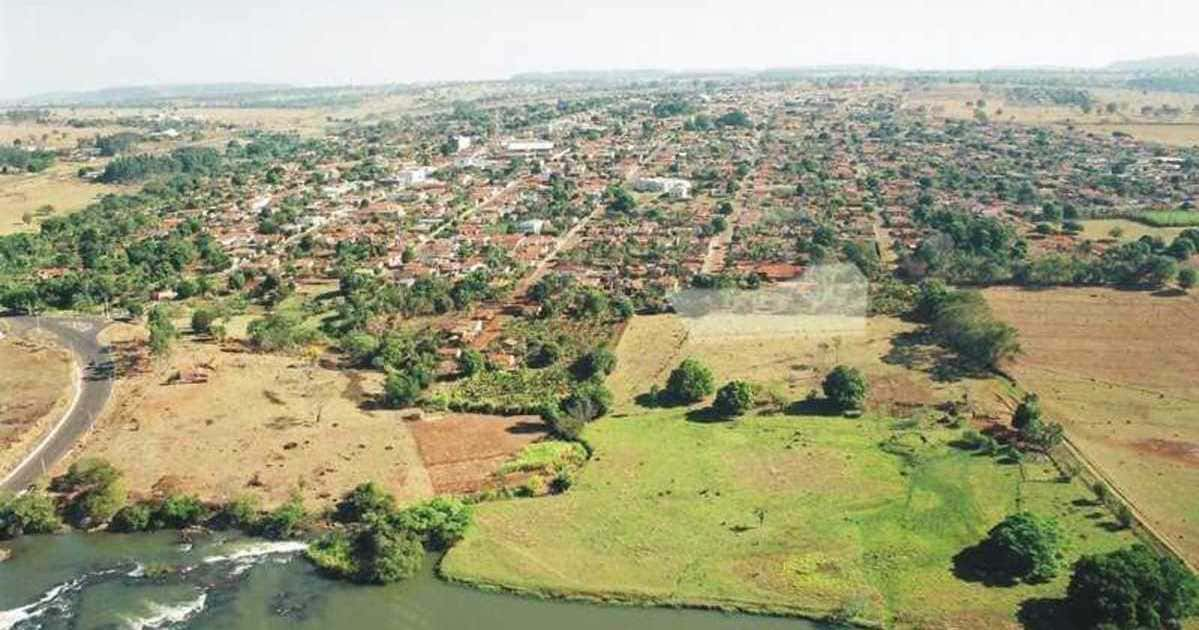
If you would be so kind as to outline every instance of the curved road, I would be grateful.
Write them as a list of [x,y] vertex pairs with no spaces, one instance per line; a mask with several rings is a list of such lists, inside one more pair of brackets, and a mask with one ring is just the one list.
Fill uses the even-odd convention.
[[22,492],[67,454],[82,435],[89,431],[105,405],[111,393],[113,376],[113,366],[109,349],[100,343],[98,336],[108,323],[84,318],[8,317],[0,320],[8,324],[11,332],[18,333],[38,327],[55,335],[60,343],[72,351],[80,368],[75,375],[77,388],[74,400],[64,416],[37,445],[0,483],[0,492]]

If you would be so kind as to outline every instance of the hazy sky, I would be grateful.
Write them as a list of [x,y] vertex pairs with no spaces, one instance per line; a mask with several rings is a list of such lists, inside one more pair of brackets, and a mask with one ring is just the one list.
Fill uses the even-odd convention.
[[500,78],[522,71],[648,67],[672,69],[787,66],[842,63],[874,63],[916,68],[953,68],[1043,64],[1094,66],[1121,59],[1199,51],[1199,3],[1194,0],[923,0],[445,0],[433,3],[396,0],[0,0],[0,97],[125,85],[233,81],[333,84]]

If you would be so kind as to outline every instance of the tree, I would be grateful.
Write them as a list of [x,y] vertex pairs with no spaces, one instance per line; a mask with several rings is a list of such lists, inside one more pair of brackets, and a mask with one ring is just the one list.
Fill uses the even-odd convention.
[[1012,426],[1018,430],[1022,431],[1035,423],[1041,422],[1042,413],[1039,398],[1035,393],[1029,393],[1017,407],[1014,412],[1012,418]]
[[1143,545],[1136,545],[1104,554],[1083,556],[1076,564],[1067,590],[1067,601],[1076,620],[1089,628],[1106,624],[1112,627],[1131,630],[1143,628],[1156,629],[1178,627],[1182,619],[1193,613],[1199,602],[1199,583],[1189,570],[1173,557],[1159,556]]
[[1199,281],[1199,271],[1191,267],[1181,269],[1178,273],[1177,280],[1180,288],[1184,290],[1188,290],[1194,287]]
[[212,327],[217,318],[217,314],[214,310],[206,308],[198,308],[193,313],[191,319],[191,327],[194,333],[201,335],[206,335],[212,333]]
[[668,378],[666,386],[662,393],[666,402],[674,404],[691,404],[699,401],[713,393],[714,389],[713,377],[709,369],[697,360],[688,358],[672,371]]
[[750,409],[754,402],[754,395],[752,386],[744,381],[729,381],[717,391],[713,406],[717,413],[724,417],[734,417],[742,415]]
[[159,358],[169,355],[178,333],[165,307],[157,306],[150,310],[147,324],[149,331],[149,346],[152,355]]
[[592,350],[580,356],[572,366],[572,371],[578,380],[585,380],[605,377],[613,372],[616,366],[616,357],[610,350],[601,347]]
[[610,212],[617,213],[626,213],[631,211],[637,207],[635,198],[625,189],[621,186],[617,185],[612,185],[606,190],[607,204],[607,208]]
[[386,515],[392,513],[395,509],[395,500],[393,496],[385,492],[373,482],[367,482],[357,486],[349,492],[336,504],[333,517],[337,521],[344,523],[365,522],[371,515]]
[[861,409],[865,402],[868,391],[868,383],[863,374],[855,368],[843,365],[838,365],[830,372],[823,381],[822,386],[825,396],[841,411]]
[[1022,512],[1008,517],[992,528],[983,544],[988,567],[998,570],[1009,577],[1031,583],[1048,581],[1057,575],[1059,569],[1062,541],[1060,529],[1054,519],[1040,516],[1027,512]]
[[464,349],[458,357],[458,366],[462,375],[466,377],[470,377],[483,371],[486,366],[486,360],[481,352],[473,349]]
[[16,497],[6,499],[0,498],[0,539],[11,539],[27,534],[46,534],[56,532],[62,525],[56,513],[54,502],[42,491],[31,491]]
[[422,388],[418,380],[405,371],[389,370],[384,385],[384,402],[388,407],[396,409],[408,407],[415,403],[420,395]]
[[595,381],[586,381],[577,385],[574,389],[561,403],[561,410],[568,416],[576,419],[584,423],[589,422],[608,413],[612,403],[612,394],[603,384]]

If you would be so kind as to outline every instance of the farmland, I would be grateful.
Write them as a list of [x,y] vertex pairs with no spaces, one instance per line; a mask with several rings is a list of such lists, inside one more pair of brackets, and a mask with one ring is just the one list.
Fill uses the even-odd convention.
[[986,294],[997,315],[1019,329],[1024,353],[1009,368],[1022,387],[1040,393],[1048,414],[1065,425],[1072,440],[1091,458],[1159,529],[1194,561],[1199,560],[1199,508],[1194,501],[1179,501],[1179,491],[1191,494],[1199,487],[1199,346],[1194,336],[1183,332],[1193,327],[1199,301],[1193,296],[1154,296],[1146,293],[1105,289],[1057,289],[1049,291],[994,289]]

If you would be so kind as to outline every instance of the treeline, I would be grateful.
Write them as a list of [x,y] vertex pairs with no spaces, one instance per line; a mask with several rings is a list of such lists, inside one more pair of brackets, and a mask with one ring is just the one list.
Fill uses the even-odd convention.
[[0,146],[0,172],[5,173],[17,171],[34,173],[43,171],[48,168],[54,163],[55,153],[51,151],[26,149],[20,146]]
[[997,218],[980,216],[949,210],[930,211],[918,209],[912,217],[935,232],[923,240],[914,252],[903,257],[899,268],[910,278],[939,278],[954,284],[984,285],[998,283],[1011,283],[1028,286],[1097,285],[1160,287],[1176,279],[1185,284],[1193,284],[1192,273],[1179,265],[1199,251],[1199,229],[1187,229],[1169,242],[1157,237],[1147,236],[1111,247],[1097,255],[1082,253],[1045,255],[1035,258],[1028,257],[1028,243],[1018,237],[1013,226]]
[[1016,330],[1011,326],[995,319],[989,306],[980,292],[973,290],[954,290],[935,280],[922,284],[915,311],[915,316],[929,325],[930,330],[939,342],[955,352],[968,366],[981,369],[996,368],[1002,360],[1017,354],[1020,350]]
[[118,157],[109,163],[99,178],[103,183],[125,183],[143,180],[152,176],[168,174],[212,175],[217,173],[222,163],[221,153],[214,149],[203,147],[183,147],[172,151],[168,156],[146,154]]
[[127,151],[141,140],[141,135],[133,132],[120,132],[108,135],[97,135],[93,141],[102,156],[114,156]]

